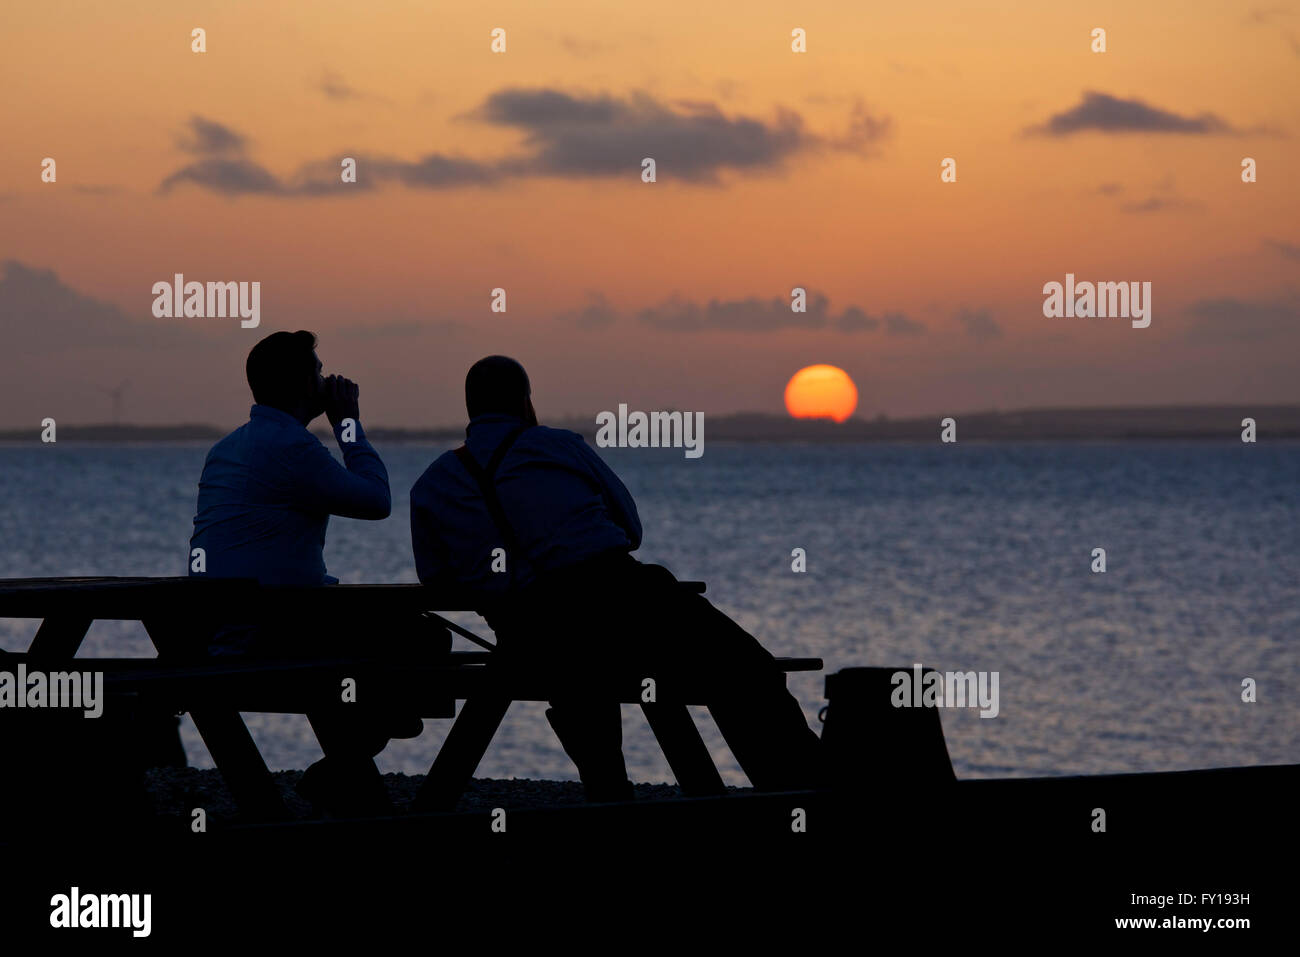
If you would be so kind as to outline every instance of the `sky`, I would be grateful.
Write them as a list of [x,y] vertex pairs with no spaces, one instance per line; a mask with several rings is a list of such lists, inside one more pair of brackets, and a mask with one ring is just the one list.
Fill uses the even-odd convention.
[[[504,352],[526,364],[542,419],[616,409],[784,412],[783,388],[798,368],[823,362],[845,368],[859,389],[858,416],[947,415],[990,408],[1300,402],[1300,3],[1201,2],[964,4],[585,2],[463,4],[214,2],[49,2],[0,6],[0,382],[0,427],[109,421],[115,388],[127,422],[239,424],[250,405],[242,361],[257,339],[280,328],[316,331],[324,367],[360,383],[363,421],[396,427],[462,423],[464,371],[479,356]],[[191,281],[260,282],[260,326],[220,317],[155,318],[153,285],[181,273]],[[1151,282],[1152,321],[1045,318],[1043,285],[1077,280]],[[356,183],[341,182],[341,158],[356,160]],[[807,312],[790,310],[793,288],[807,290]],[[1241,182],[1244,157],[1255,159],[1257,182]],[[956,182],[941,180],[943,159],[956,160]],[[1106,30],[1106,52],[1092,52],[1094,28]],[[193,28],[205,30],[206,52],[192,52]],[[505,52],[492,52],[493,28],[505,29]],[[805,30],[806,52],[792,51],[792,30]],[[45,157],[55,159],[55,182],[41,181]],[[643,158],[654,157],[656,180],[643,182]],[[495,288],[505,289],[505,313],[491,310]]]

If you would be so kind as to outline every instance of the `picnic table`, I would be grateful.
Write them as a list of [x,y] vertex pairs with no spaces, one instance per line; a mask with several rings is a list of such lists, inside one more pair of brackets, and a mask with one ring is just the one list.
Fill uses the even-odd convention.
[[[244,817],[275,821],[289,816],[270,772],[239,712],[305,713],[329,699],[337,703],[343,678],[354,679],[359,694],[399,705],[426,718],[456,718],[419,793],[420,810],[453,810],[513,701],[550,701],[564,676],[510,668],[486,640],[442,617],[439,612],[472,611],[465,599],[453,592],[414,584],[364,584],[321,587],[265,586],[239,578],[93,578],[0,579],[0,617],[42,620],[26,652],[0,654],[0,671],[24,663],[29,668],[103,671],[107,709],[126,700],[172,714],[188,712]],[[726,789],[687,707],[707,703],[712,689],[686,672],[671,685],[660,684],[653,702],[643,701],[640,675],[616,676],[611,685],[582,690],[640,705],[685,795],[718,795]],[[207,643],[220,625],[232,622],[257,624],[266,633],[304,636],[348,629],[361,637],[346,657],[207,657]],[[158,652],[157,658],[77,658],[88,629],[95,620],[139,620]],[[432,636],[445,628],[489,649],[402,655],[367,649],[367,636],[425,631]],[[777,658],[783,671],[817,671],[823,666],[818,658]],[[704,583],[682,582],[683,586],[702,592]],[[457,716],[455,701],[465,702]]]

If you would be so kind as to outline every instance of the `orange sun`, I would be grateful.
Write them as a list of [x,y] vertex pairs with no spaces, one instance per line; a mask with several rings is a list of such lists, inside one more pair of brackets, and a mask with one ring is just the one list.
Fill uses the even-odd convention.
[[843,422],[855,411],[858,399],[858,391],[852,379],[842,369],[830,365],[820,364],[802,368],[791,378],[785,389],[785,404],[791,416],[798,418],[830,418],[837,422]]

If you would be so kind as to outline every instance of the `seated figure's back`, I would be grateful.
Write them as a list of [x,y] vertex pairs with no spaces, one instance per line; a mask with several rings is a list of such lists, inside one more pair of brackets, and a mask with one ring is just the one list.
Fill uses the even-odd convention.
[[[454,583],[484,605],[510,590],[524,588],[540,575],[560,570],[608,552],[636,550],[641,542],[641,527],[633,499],[619,479],[577,432],[527,424],[520,416],[491,413],[475,417],[469,424],[465,446],[480,468],[486,468],[496,449],[513,433],[519,433],[492,477],[506,522],[521,554],[510,554],[503,531],[497,527],[479,484],[453,452],[445,453],[432,463],[411,490],[411,515],[413,546],[419,578],[423,583]],[[503,573],[501,558],[498,548],[506,549]]]

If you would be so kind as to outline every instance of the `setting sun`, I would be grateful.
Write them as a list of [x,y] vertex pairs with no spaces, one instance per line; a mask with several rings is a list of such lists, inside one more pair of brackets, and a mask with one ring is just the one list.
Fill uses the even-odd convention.
[[830,418],[837,422],[843,422],[855,411],[858,399],[858,391],[852,379],[839,367],[823,364],[802,368],[791,378],[785,389],[785,404],[791,416],[798,418]]

